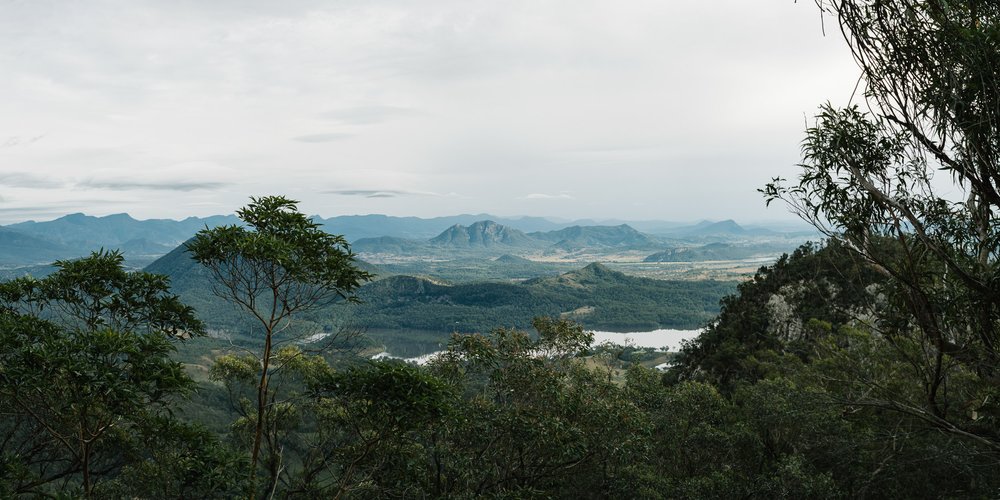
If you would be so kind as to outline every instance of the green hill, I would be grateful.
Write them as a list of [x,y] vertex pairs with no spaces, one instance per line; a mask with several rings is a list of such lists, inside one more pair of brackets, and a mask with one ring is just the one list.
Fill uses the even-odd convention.
[[409,276],[396,276],[362,287],[360,294],[363,304],[345,309],[354,324],[371,328],[475,332],[487,331],[499,326],[528,328],[534,316],[569,316],[590,328],[626,331],[662,328],[694,329],[703,325],[718,313],[719,299],[735,288],[733,283],[712,281],[668,281],[631,277],[598,264],[592,264],[584,268],[557,276],[533,279],[522,283],[475,283],[448,285]]

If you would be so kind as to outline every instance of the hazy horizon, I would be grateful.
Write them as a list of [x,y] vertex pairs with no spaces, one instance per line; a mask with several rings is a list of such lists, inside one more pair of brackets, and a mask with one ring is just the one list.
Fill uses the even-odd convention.
[[[739,219],[735,217],[716,218],[696,217],[689,219],[670,220],[666,219],[651,219],[588,218],[590,217],[568,218],[552,216],[517,214],[510,215],[481,212],[464,212],[425,217],[406,215],[394,215],[379,213],[329,215],[314,213],[308,215],[312,217],[319,217],[326,220],[338,217],[357,217],[380,216],[395,218],[404,218],[413,217],[425,220],[444,218],[473,217],[498,218],[508,220],[531,219],[544,219],[557,224],[592,222],[596,224],[647,223],[662,223],[681,227],[705,222],[714,223],[732,220],[742,226],[800,227],[804,229],[813,229],[810,225],[799,219]],[[192,215],[176,217],[137,217],[127,212],[118,212],[103,214],[96,214],[84,212],[71,212],[50,217],[18,220],[0,223],[0,226],[10,226],[22,223],[33,222],[38,223],[49,222],[73,215],[102,218],[120,215],[126,215],[137,221],[156,220],[167,220],[180,221],[190,218],[204,218],[218,216],[236,216],[234,212],[202,215]]]

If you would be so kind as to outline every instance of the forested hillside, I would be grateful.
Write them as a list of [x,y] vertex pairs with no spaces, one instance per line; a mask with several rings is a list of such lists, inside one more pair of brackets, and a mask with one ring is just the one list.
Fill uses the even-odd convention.
[[486,332],[498,326],[529,328],[532,318],[539,316],[569,317],[591,329],[622,331],[642,331],[660,328],[693,329],[701,327],[717,314],[719,298],[732,290],[733,283],[708,281],[667,281],[630,277],[596,263],[582,269],[548,278],[538,278],[517,284],[497,283],[440,284],[426,279],[406,276],[391,277],[363,287],[358,293],[362,303],[345,311],[353,324],[376,328],[395,328],[467,332]]

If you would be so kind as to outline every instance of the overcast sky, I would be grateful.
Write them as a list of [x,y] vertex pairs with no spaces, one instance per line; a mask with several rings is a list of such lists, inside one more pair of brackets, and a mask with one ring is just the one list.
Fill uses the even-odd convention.
[[477,213],[588,218],[692,220],[733,218],[742,221],[790,218],[782,206],[766,210],[757,189],[774,176],[794,177],[805,123],[823,101],[846,104],[859,73],[830,19],[823,37],[819,10],[810,0],[556,0],[284,1],[230,0],[94,1],[0,0],[0,223],[48,219],[78,211],[94,215],[127,212],[138,218],[177,218],[233,212],[253,195],[282,194],[302,201],[301,210],[325,216],[373,213],[425,216]]

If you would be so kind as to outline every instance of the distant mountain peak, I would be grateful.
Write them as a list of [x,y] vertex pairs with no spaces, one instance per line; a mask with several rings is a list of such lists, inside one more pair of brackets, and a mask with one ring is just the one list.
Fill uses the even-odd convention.
[[623,274],[609,268],[605,265],[598,262],[594,262],[575,272],[582,275],[589,275],[601,277],[614,276]]
[[655,246],[656,242],[647,235],[626,224],[622,224],[614,226],[581,226],[577,225],[554,231],[530,233],[528,236],[555,243],[553,247],[569,251],[591,247],[634,247],[649,248]]
[[542,277],[533,279],[527,282],[538,285],[566,287],[580,289],[590,289],[595,286],[601,286],[613,283],[621,284],[630,283],[636,279],[618,271],[613,270],[602,264],[594,262],[582,268],[564,273],[557,276]]
[[731,219],[727,219],[707,226],[706,229],[711,231],[733,233],[740,233],[745,232],[744,228]]
[[467,227],[461,224],[455,224],[430,240],[430,244],[466,247],[489,247],[497,245],[520,246],[531,244],[532,239],[520,231],[490,220],[476,221]]

